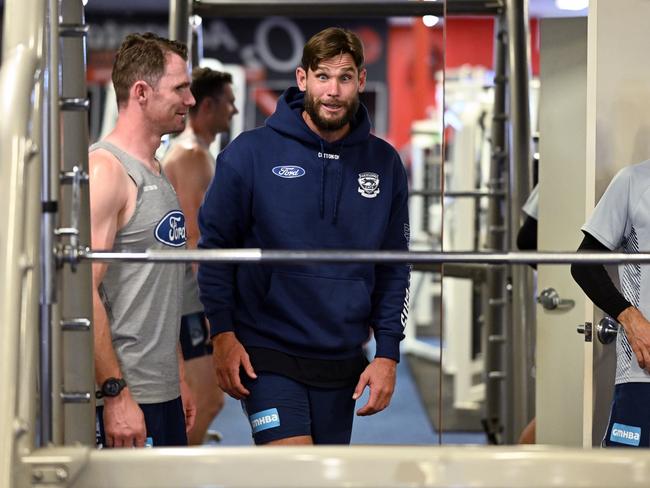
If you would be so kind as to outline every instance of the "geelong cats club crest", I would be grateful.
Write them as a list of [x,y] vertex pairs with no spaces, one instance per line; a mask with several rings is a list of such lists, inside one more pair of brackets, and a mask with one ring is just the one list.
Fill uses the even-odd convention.
[[379,186],[379,174],[372,172],[365,172],[359,174],[358,179],[359,186],[358,191],[363,197],[368,198],[374,198],[380,193]]

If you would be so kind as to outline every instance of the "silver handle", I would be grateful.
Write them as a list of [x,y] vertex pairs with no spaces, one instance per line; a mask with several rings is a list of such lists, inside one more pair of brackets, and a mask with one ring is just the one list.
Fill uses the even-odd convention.
[[537,299],[538,303],[540,303],[544,309],[549,310],[563,309],[566,310],[573,308],[575,305],[575,301],[571,299],[562,299],[558,293],[554,288],[545,288],[540,294]]
[[592,342],[592,324],[591,322],[587,322],[579,325],[578,324],[577,331],[579,334],[583,334],[585,336],[584,339],[585,342]]
[[605,315],[600,321],[597,326],[597,336],[599,340],[602,344],[609,344],[616,339],[619,327],[619,324],[616,320],[609,316]]
[[[596,336],[601,343],[605,345],[609,344],[616,339],[619,327],[619,323],[611,317],[606,315],[600,321],[596,326]],[[585,334],[585,342],[592,342],[593,328],[591,322],[586,322],[586,323],[578,325],[577,330],[578,334]]]

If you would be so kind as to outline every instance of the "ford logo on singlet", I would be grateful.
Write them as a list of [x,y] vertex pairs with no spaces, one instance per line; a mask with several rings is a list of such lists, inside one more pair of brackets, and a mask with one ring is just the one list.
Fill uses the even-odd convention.
[[300,166],[286,165],[281,166],[277,166],[272,169],[272,172],[276,175],[283,178],[297,178],[305,175],[306,173],[304,169]]
[[159,222],[154,231],[155,237],[158,241],[166,245],[174,247],[182,247],[186,242],[185,215],[179,210],[174,210],[167,213]]

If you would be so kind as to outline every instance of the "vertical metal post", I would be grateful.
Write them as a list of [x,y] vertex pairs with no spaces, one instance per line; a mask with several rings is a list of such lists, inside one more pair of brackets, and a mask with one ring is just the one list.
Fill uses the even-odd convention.
[[[62,429],[63,443],[68,446],[77,443],[95,445],[95,433],[94,388],[93,336],[89,328],[84,331],[68,330],[61,332],[65,323],[78,321],[83,322],[92,320],[92,301],[91,292],[92,284],[91,267],[87,262],[73,268],[66,266],[59,272],[59,315],[56,320],[57,330],[61,338],[59,369],[62,373],[61,382],[65,402],[62,417],[57,423]],[[61,39],[60,71],[61,81],[61,97],[68,102],[61,108],[62,134],[61,164],[58,169],[69,173],[76,167],[87,173],[88,163],[88,126],[86,74],[86,39],[84,35],[70,35]],[[90,211],[88,185],[71,185],[61,186],[60,199],[60,226],[77,229],[77,235],[72,234],[69,241],[71,247],[81,244],[90,244]],[[86,25],[82,0],[60,0],[61,22],[67,26],[75,26],[80,30]],[[80,398],[85,403],[77,403],[76,398]]]
[[0,381],[2,400],[0,404],[0,487],[26,486],[28,478],[19,457],[34,448],[36,425],[37,383],[37,366],[40,268],[39,248],[41,172],[39,164],[41,156],[42,126],[43,80],[42,65],[44,38],[45,4],[43,0],[6,0],[4,6],[4,17],[2,47],[2,64],[0,68],[0,96],[4,102],[7,116],[0,118],[0,191],[4,202],[0,207],[0,220],[3,224],[3,237],[0,241],[0,275],[3,281],[0,293]]
[[53,377],[55,369],[52,362],[53,330],[53,305],[55,301],[55,283],[56,275],[54,255],[54,232],[58,201],[53,175],[56,175],[59,167],[59,155],[52,142],[59,140],[58,123],[58,0],[49,0],[46,7],[43,82],[44,94],[42,116],[42,134],[41,155],[42,159],[41,202],[42,207],[41,224],[41,272],[40,311],[39,372],[41,389],[40,402],[40,445],[45,446],[53,441],[54,396]]
[[[510,128],[509,205],[509,223],[508,227],[510,248],[516,250],[516,236],[522,221],[522,207],[531,189],[530,179],[531,143],[529,96],[529,84],[530,56],[527,1],[523,0],[506,0],[506,12],[508,31],[509,84],[511,121]],[[527,345],[528,331],[534,321],[533,289],[531,273],[527,266],[510,266],[512,291],[510,306],[510,320],[507,338],[507,403],[510,407],[505,430],[507,440],[512,443],[527,423],[530,408],[528,379],[530,366],[529,349]]]
[[[488,296],[483,348],[485,352],[486,390],[484,427],[489,443],[500,444],[503,430],[503,403],[504,381],[503,372],[505,368],[504,353],[506,294],[506,275],[504,267],[491,267],[488,271],[486,282]],[[495,42],[494,61],[495,77],[493,117],[491,129],[492,152],[490,170],[489,191],[503,191],[505,182],[507,154],[506,122],[506,89],[507,29],[505,16],[502,14],[495,19]],[[492,251],[502,251],[507,249],[505,236],[506,208],[504,200],[491,198],[488,205],[488,248]]]
[[196,15],[192,15],[190,18],[191,36],[191,40],[189,62],[190,69],[200,66],[200,63],[204,56],[203,43],[203,31],[202,18]]
[[189,27],[189,18],[192,12],[191,5],[192,0],[170,0],[169,33],[169,39],[176,40],[188,44],[189,49],[191,42]]

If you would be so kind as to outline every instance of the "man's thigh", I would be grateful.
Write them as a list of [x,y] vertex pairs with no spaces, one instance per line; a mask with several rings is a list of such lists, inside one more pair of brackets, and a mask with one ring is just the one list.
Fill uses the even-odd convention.
[[266,444],[270,442],[297,436],[311,436],[311,426],[308,390],[304,385],[287,377],[271,373],[259,372],[256,379],[242,378],[244,386],[250,391],[250,395],[242,401],[242,406],[251,426],[253,438],[256,444]]
[[[187,445],[187,438],[185,428],[185,421],[181,398],[179,398],[166,402],[151,404],[139,404],[144,416],[146,428],[147,445],[155,447],[170,446],[183,446]],[[96,440],[98,447],[106,447],[105,434],[103,420],[103,406],[96,407],[97,427]]]
[[608,427],[603,443],[604,446],[613,447],[650,447],[650,411],[648,407],[650,403],[650,383],[627,383],[616,385]]
[[349,387],[337,389],[327,389],[310,387],[310,405],[312,426],[311,430],[314,444],[349,444],[352,430],[355,402],[352,398],[355,387],[354,385]]
[[181,398],[179,397],[171,401],[154,404],[141,404],[140,406],[144,414],[147,431],[147,437],[151,438],[153,443],[153,447],[174,446],[187,446],[187,437],[185,427],[185,418]]

